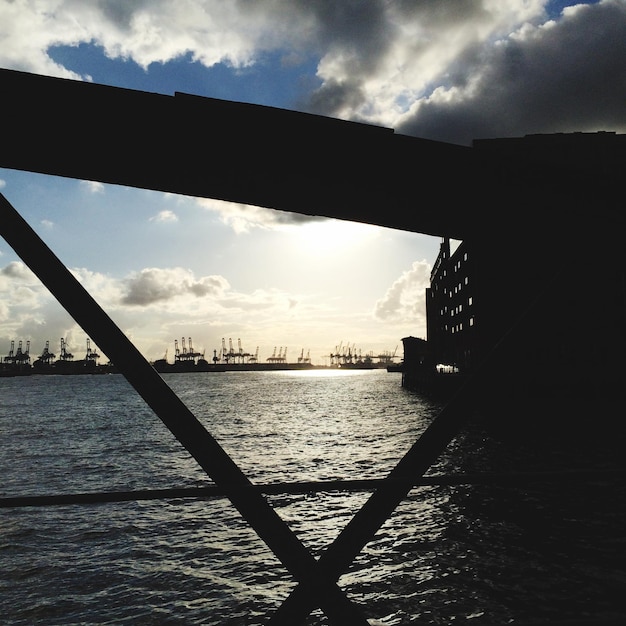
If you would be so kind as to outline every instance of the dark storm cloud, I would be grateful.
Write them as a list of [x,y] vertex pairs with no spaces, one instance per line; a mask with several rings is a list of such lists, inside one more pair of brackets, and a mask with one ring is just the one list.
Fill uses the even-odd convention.
[[[389,19],[386,3],[379,0],[367,0],[362,2],[357,1],[343,2],[317,1],[303,4],[303,10],[309,13],[315,19],[315,28],[319,47],[327,58],[337,60],[337,65],[342,68],[341,76],[334,77],[328,76],[323,85],[309,97],[305,103],[301,103],[308,111],[324,115],[339,116],[344,109],[356,109],[366,103],[367,95],[361,87],[362,81],[377,73],[380,64],[393,42],[396,27]],[[349,66],[349,75],[344,75],[343,68]]]
[[[334,3],[331,10],[326,2],[306,4],[307,10],[315,15],[315,40],[319,42],[320,60],[317,73],[323,84],[300,106],[319,114],[396,126],[400,115],[438,86],[447,85],[458,57],[474,47],[507,35],[524,23],[532,23],[545,19],[542,0],[490,2],[486,0],[462,0],[410,2],[388,2],[379,0],[357,4],[366,7],[358,12],[354,3]],[[457,76],[466,74],[464,67]]]
[[480,52],[474,47],[455,63],[456,77],[446,93],[433,93],[429,99],[417,105],[414,112],[396,130],[401,133],[456,143],[470,144],[473,138],[523,135],[533,133],[609,130],[626,131],[626,2],[612,0],[600,4],[583,6],[566,13],[561,19],[538,28],[528,27],[515,36]]
[[388,19],[388,13],[385,7],[387,3],[377,0],[353,1],[339,2],[328,1],[308,3],[308,7],[316,18],[323,47],[332,52],[332,48],[341,48],[343,54],[348,55],[354,63],[353,68],[356,73],[371,71],[376,67],[377,61],[389,46],[393,38],[394,28]]
[[339,80],[331,79],[326,81],[324,85],[314,92],[309,98],[306,105],[308,111],[322,115],[339,116],[341,111],[348,109],[356,109],[364,103],[367,97],[361,87],[361,82],[355,79],[351,80]]
[[98,0],[97,5],[105,18],[121,30],[125,30],[129,29],[133,16],[140,10],[149,5],[145,0]]

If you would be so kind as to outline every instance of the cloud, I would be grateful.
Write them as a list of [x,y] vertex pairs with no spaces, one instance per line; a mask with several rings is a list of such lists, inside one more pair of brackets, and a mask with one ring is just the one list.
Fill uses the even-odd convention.
[[[354,12],[353,6],[344,11],[336,10],[327,19],[320,19],[325,43],[325,51],[319,63],[318,74],[323,80],[323,84],[311,99],[310,106],[316,113],[374,122],[395,127],[398,117],[437,86],[447,82],[450,68],[466,50],[508,33],[519,24],[543,16],[543,2],[536,0],[527,2],[509,1],[495,2],[488,0],[470,3],[455,0],[448,2],[393,3],[381,2],[361,3],[370,9]],[[363,30],[366,36],[353,35]]]
[[145,306],[157,303],[163,303],[186,296],[190,296],[194,298],[215,297],[222,296],[229,287],[228,281],[220,276],[207,276],[196,279],[191,271],[180,268],[165,269],[155,268],[146,268],[124,281],[125,292],[121,299],[122,304],[128,305]]
[[626,133],[626,72],[626,3],[616,0],[608,0],[597,5],[582,5],[566,10],[562,19],[537,26],[525,25],[509,37],[481,50],[467,50],[466,56],[456,61],[465,73],[458,73],[448,86],[438,88],[428,97],[416,103],[398,126],[398,132],[450,142],[468,144],[475,138],[510,136],[538,133],[611,130]]
[[102,183],[94,181],[80,181],[81,186],[85,187],[88,191],[95,194],[98,193],[104,193],[105,187]]
[[255,206],[210,199],[197,199],[198,204],[202,207],[218,214],[222,222],[230,227],[237,233],[245,233],[257,228],[268,230],[281,228],[308,223],[324,221],[325,218],[304,215]]
[[18,261],[14,261],[0,269],[0,280],[4,277],[10,281],[16,281],[18,280],[23,283],[30,284],[34,284],[38,282],[38,280],[34,273],[22,262]]
[[[224,310],[224,303],[235,302],[233,310],[246,301],[247,296],[232,293],[226,279],[220,276],[195,277],[191,271],[180,268],[161,269],[147,268],[136,274],[118,279],[82,268],[70,269],[73,275],[128,336],[135,334],[145,344],[161,340],[171,324],[192,325],[207,317],[210,311]],[[84,351],[86,335],[31,271],[21,262],[11,262],[0,269],[0,353],[13,339],[28,340],[38,350],[49,339],[55,344],[59,337],[72,338],[71,351]],[[159,305],[150,321],[146,325],[145,306]],[[249,309],[261,298],[253,294],[250,298]]]
[[122,299],[122,287],[119,280],[98,272],[91,271],[85,268],[75,268],[70,270],[74,276],[94,299],[103,307],[108,307]]
[[50,48],[56,46],[76,46],[82,43],[92,43],[102,48],[110,59],[132,60],[146,70],[153,63],[163,63],[190,54],[192,59],[208,67],[222,62],[235,68],[249,66],[262,51],[280,49],[286,41],[294,44],[307,28],[302,13],[288,2],[247,2],[209,3],[202,0],[186,0],[174,3],[163,0],[123,2],[83,2],[79,0],[58,0],[53,3],[0,3],[0,22],[3,26],[0,42],[0,66],[43,74],[79,79],[77,74],[54,62],[48,54]]
[[178,217],[173,211],[169,210],[162,210],[156,215],[148,219],[160,223],[177,222],[178,221]]
[[[49,308],[58,310],[60,307],[30,269],[19,260],[8,264],[0,269],[0,340],[8,345],[8,341],[18,338],[27,340],[32,338],[31,330],[42,326],[44,319],[48,319]],[[70,317],[65,313],[66,326]]]
[[395,281],[382,298],[376,302],[374,313],[375,318],[385,322],[398,323],[409,323],[416,326],[425,326],[425,290],[430,284],[431,265],[427,261],[414,262],[410,270],[406,271]]
[[[264,63],[268,52],[278,52],[285,63],[304,58],[318,58],[317,77],[322,85],[292,107],[337,117],[381,124],[406,134],[463,144],[479,137],[576,130],[626,130],[626,113],[623,106],[625,87],[626,5],[623,0],[608,0],[566,8],[553,22],[547,18],[548,0],[449,0],[445,2],[390,2],[379,0],[345,3],[316,0],[307,3],[282,0],[237,1],[211,4],[200,0],[87,3],[76,0],[58,0],[51,5],[0,2],[0,66],[74,78],[75,74],[53,61],[47,52],[54,46],[76,46],[83,42],[101,47],[109,58],[133,61],[144,68],[187,56],[208,67],[221,63],[236,69]],[[253,215],[248,210],[225,218],[238,230],[280,221]]]

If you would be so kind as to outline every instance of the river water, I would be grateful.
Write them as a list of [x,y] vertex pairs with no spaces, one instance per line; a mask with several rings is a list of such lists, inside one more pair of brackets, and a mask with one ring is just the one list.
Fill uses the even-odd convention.
[[[623,484],[601,481],[521,486],[428,486],[414,489],[338,582],[349,598],[360,605],[371,624],[522,624],[558,619],[619,619],[626,615],[621,601],[626,588]],[[0,624],[216,624],[263,625],[296,584],[290,575],[225,498],[177,499],[98,504],[0,508]],[[313,371],[166,374],[164,378],[255,484],[384,477],[441,409],[436,403],[401,388],[399,375],[380,371]],[[211,481],[119,374],[96,376],[41,376],[0,378],[0,497],[206,486]],[[495,441],[478,426],[469,426],[455,439],[429,473],[560,469],[565,458],[553,451],[548,455],[518,442]],[[366,491],[267,496],[279,514],[317,557],[368,498]],[[568,454],[568,468],[584,469],[598,460]],[[329,623],[318,609],[304,623],[310,625]],[[611,467],[615,459],[602,456],[602,463]]]

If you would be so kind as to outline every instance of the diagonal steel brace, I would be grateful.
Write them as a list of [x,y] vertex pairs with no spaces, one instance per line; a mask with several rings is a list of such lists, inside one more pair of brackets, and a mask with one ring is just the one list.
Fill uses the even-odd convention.
[[[488,363],[498,362],[504,351],[511,350],[511,342],[515,340],[517,331],[530,314],[537,309],[537,305],[545,298],[550,286],[554,285],[559,278],[562,270],[557,270],[553,276],[547,279],[543,289],[539,290],[533,299],[490,351],[483,363],[459,389],[370,497],[324,552],[316,564],[323,572],[325,577],[337,581],[379,529],[391,516],[395,510],[467,422],[473,402],[486,384],[492,371]],[[314,589],[301,582],[285,600],[270,620],[271,626],[292,626],[300,623],[316,606],[317,599]]]
[[317,565],[317,561],[240,469],[118,327],[28,224],[4,196],[0,193],[0,234],[75,320],[109,357],[118,369],[178,440],[227,496],[243,517],[296,579],[308,589],[315,590],[318,604],[334,624],[362,626],[368,624],[361,611]]

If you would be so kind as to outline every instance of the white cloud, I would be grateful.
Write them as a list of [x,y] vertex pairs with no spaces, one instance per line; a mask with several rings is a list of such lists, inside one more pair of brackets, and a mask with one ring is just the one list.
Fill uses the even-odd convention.
[[[603,0],[595,4],[567,8],[556,21],[547,23],[546,0],[489,0],[409,3],[372,0],[356,3],[270,1],[213,3],[200,0],[87,3],[77,0],[52,0],[44,4],[32,2],[0,2],[0,66],[68,77],[76,76],[47,56],[51,46],[90,43],[101,46],[110,58],[131,60],[145,68],[190,54],[192,59],[209,67],[220,62],[239,69],[260,61],[268,51],[279,51],[283,59],[319,57],[318,76],[323,84],[298,106],[322,114],[379,123],[409,134],[466,144],[474,137],[568,130],[626,130],[623,69],[626,55],[626,5],[623,0]],[[249,215],[229,216],[233,227],[243,230],[266,219],[250,219]]]
[[197,202],[202,207],[218,214],[221,221],[239,234],[249,232],[254,229],[277,229],[305,223],[321,221],[325,218],[321,218],[260,207],[211,199],[198,198]]
[[447,83],[457,61],[467,50],[506,34],[520,24],[543,16],[543,2],[536,0],[521,2],[512,0],[500,2],[486,0],[482,2],[402,3],[369,2],[370,11],[355,12],[352,6],[335,7],[320,20],[327,43],[325,53],[319,65],[319,74],[324,82],[312,100],[314,110],[323,114],[374,121],[394,128],[398,119],[412,103],[426,96],[434,87]]
[[2,179],[0,179],[0,189],[2,189],[6,187],[6,181]]
[[178,217],[173,211],[169,210],[162,210],[156,215],[150,218],[149,217],[150,221],[161,222],[159,223],[178,222]]
[[252,63],[260,51],[278,48],[288,41],[294,44],[307,30],[306,20],[290,3],[260,2],[259,6],[234,2],[222,3],[208,3],[202,0],[184,0],[174,3],[163,0],[130,2],[84,2],[80,0],[51,0],[45,3],[31,2],[0,3],[0,22],[3,26],[0,35],[0,66],[49,75],[77,78],[76,74],[55,63],[47,54],[49,47],[58,45],[75,46],[81,43],[94,43],[102,47],[109,58],[132,60],[144,68],[153,63],[163,63],[190,53],[193,59],[207,66],[223,62],[235,67],[242,67]]
[[104,193],[105,187],[102,183],[95,181],[80,181],[81,186],[85,188],[91,193]]
[[75,268],[70,270],[74,276],[89,293],[89,294],[103,306],[109,306],[117,302],[122,299],[122,287],[119,281],[111,277],[101,273],[92,271],[85,268]]
[[10,263],[0,269],[0,288],[8,289],[13,281],[20,281],[21,284],[33,285],[39,282],[34,273],[21,261],[15,261]]
[[374,314],[376,318],[382,321],[394,323],[409,323],[425,331],[425,290],[430,284],[431,265],[427,261],[414,262],[410,270],[406,271],[395,281],[382,298],[376,302]]
[[121,300],[122,304],[130,305],[145,306],[158,303],[162,305],[170,301],[184,297],[200,298],[209,297],[215,298],[223,295],[229,287],[228,281],[220,276],[208,276],[196,278],[191,271],[180,268],[163,269],[159,268],[147,268],[125,280],[125,292]]

